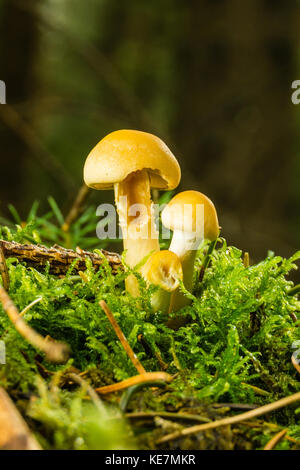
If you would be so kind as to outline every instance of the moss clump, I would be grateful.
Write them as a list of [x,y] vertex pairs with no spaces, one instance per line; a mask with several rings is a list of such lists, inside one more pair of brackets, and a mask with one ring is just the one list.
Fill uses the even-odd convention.
[[[36,388],[36,377],[43,376],[47,383],[59,372],[63,377],[65,369],[72,367],[81,372],[94,388],[130,377],[136,373],[99,304],[100,299],[105,300],[114,314],[130,344],[147,371],[158,371],[163,363],[167,365],[167,372],[179,375],[166,389],[156,391],[144,389],[137,392],[128,409],[143,410],[186,410],[194,414],[201,413],[213,419],[222,412],[212,406],[218,403],[265,404],[300,390],[299,377],[291,362],[294,343],[300,340],[299,321],[295,322],[295,313],[300,310],[300,303],[296,295],[288,294],[294,283],[286,279],[290,271],[296,268],[295,262],[300,258],[300,251],[288,260],[270,253],[266,259],[250,267],[244,267],[241,250],[227,245],[225,239],[220,239],[211,257],[211,261],[202,281],[200,273],[209,246],[205,244],[199,250],[195,272],[195,287],[192,294],[185,292],[191,299],[191,305],[177,312],[187,322],[176,331],[166,327],[166,319],[161,312],[152,314],[150,300],[152,291],[140,280],[141,298],[131,298],[124,289],[125,272],[113,274],[108,263],[104,263],[96,274],[88,260],[85,282],[70,269],[64,279],[51,275],[47,269],[40,273],[15,259],[7,259],[10,281],[10,295],[20,311],[39,296],[43,298],[24,315],[24,319],[40,333],[68,343],[73,351],[67,366],[58,366],[49,363],[16,332],[2,308],[0,308],[0,336],[6,345],[7,363],[0,366],[0,382],[16,400],[25,415],[45,446],[51,448],[79,448],[83,441],[82,448],[97,448],[97,442],[89,443],[80,424],[81,413],[90,415],[77,391],[66,380],[60,383],[62,397],[58,403],[47,397],[47,386]],[[249,428],[241,426],[216,431],[207,439],[200,435],[174,445],[184,448],[259,448],[272,436],[278,426],[289,427],[289,435],[300,439],[300,427],[296,407],[291,406],[268,417],[274,427],[262,424]],[[14,227],[1,226],[2,238],[24,242],[62,243],[63,233],[52,220],[56,207],[52,203],[52,212],[40,219],[33,210],[26,225]],[[95,240],[85,237],[95,226],[93,211],[88,210],[71,230],[68,240],[69,246],[79,245],[83,248],[89,248]],[[141,431],[139,423],[131,422],[131,429],[140,435],[140,444],[133,444],[133,438],[127,446],[155,447],[155,437],[176,424],[157,420]],[[118,395],[105,400],[118,409]],[[280,446],[290,448],[295,444],[285,439]],[[45,239],[48,226],[51,236]],[[176,426],[185,425],[180,420]],[[138,339],[142,333],[143,342]],[[223,413],[231,411],[227,407]]]

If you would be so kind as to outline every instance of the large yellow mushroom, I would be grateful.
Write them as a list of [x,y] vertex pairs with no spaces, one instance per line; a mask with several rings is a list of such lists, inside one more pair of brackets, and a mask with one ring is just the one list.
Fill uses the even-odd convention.
[[[114,189],[116,204],[123,236],[124,250],[126,250],[126,262],[129,267],[134,268],[150,253],[159,251],[159,245],[158,234],[153,215],[153,205],[151,199],[151,188],[162,190],[168,190],[176,188],[180,182],[181,174],[179,165],[173,154],[162,140],[151,134],[134,130],[120,130],[111,133],[102,139],[91,152],[86,161],[84,169],[84,179],[87,186],[97,189]],[[126,288],[133,296],[138,296],[139,292],[137,279],[133,276],[129,276],[126,281]]]

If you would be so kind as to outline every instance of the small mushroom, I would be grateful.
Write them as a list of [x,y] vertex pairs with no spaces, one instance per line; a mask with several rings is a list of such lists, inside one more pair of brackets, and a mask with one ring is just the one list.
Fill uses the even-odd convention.
[[[175,157],[162,140],[151,134],[134,130],[120,130],[111,133],[102,139],[91,152],[86,161],[84,169],[84,179],[87,186],[97,189],[114,189],[117,209],[119,216],[119,222],[122,230],[124,249],[126,253],[125,261],[129,267],[134,268],[150,253],[159,251],[159,242],[153,214],[153,204],[151,200],[151,188],[162,190],[168,190],[176,188],[180,182],[181,174],[179,165]],[[126,288],[133,296],[139,296],[138,280],[133,276],[129,276],[126,280]]]
[[[212,241],[218,238],[220,230],[216,210],[211,200],[202,193],[195,191],[187,191],[177,194],[162,211],[162,222],[165,227],[173,231],[173,235],[169,250],[177,254],[182,264],[184,285],[187,290],[191,292],[193,285],[193,278],[195,258],[199,247],[203,240],[207,239]],[[173,302],[173,307],[174,311],[178,310],[189,303],[189,299],[178,291],[174,293]]]
[[159,287],[152,296],[151,301],[152,307],[155,312],[160,311],[164,313],[169,313],[171,297],[172,293],[179,287],[179,281],[183,281],[183,273],[181,263],[178,256],[174,253],[168,250],[163,250],[152,254],[143,267],[141,272],[148,285],[154,285]]

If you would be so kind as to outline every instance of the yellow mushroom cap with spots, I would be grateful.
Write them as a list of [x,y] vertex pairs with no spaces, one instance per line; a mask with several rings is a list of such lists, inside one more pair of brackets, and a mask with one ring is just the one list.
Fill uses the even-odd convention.
[[183,280],[183,273],[181,263],[179,257],[174,253],[168,250],[163,250],[153,254],[147,261],[144,266],[142,270],[142,274],[146,281],[150,284],[156,285],[168,292],[172,292],[178,288],[180,280]]
[[109,134],[100,141],[89,154],[86,161],[84,169],[84,180],[86,185],[95,189],[111,189],[114,185],[123,181],[132,173],[146,169],[149,175],[151,187],[158,189],[173,189],[177,187],[181,178],[181,174],[180,167],[175,157],[165,143],[159,138],[151,134],[145,132],[133,130],[119,130]]
[[165,227],[171,230],[192,231],[202,230],[204,238],[212,241],[218,238],[220,230],[217,213],[213,202],[206,196],[200,192],[191,190],[192,191],[185,191],[175,195],[162,212],[162,222]]

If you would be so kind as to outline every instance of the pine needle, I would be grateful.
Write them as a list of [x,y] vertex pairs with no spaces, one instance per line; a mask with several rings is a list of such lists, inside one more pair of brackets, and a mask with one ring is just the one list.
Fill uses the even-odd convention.
[[151,383],[159,381],[167,382],[168,383],[172,381],[173,377],[165,372],[148,372],[141,374],[111,385],[106,386],[95,389],[96,392],[100,394],[107,394],[123,390],[136,385],[145,383]]
[[122,345],[127,354],[137,371],[141,374],[145,374],[147,372],[146,371],[140,362],[130,346],[125,336],[117,322],[113,314],[104,300],[101,300],[99,303],[101,307],[105,313],[112,326]]
[[250,419],[254,417],[260,416],[298,401],[300,401],[300,392],[299,392],[290,396],[255,409],[235,416],[215,421],[211,423],[200,425],[193,426],[189,428],[184,429],[178,432],[171,433],[158,440],[156,444],[161,444],[181,437],[205,431],[210,429],[214,429],[219,427],[233,424]]

